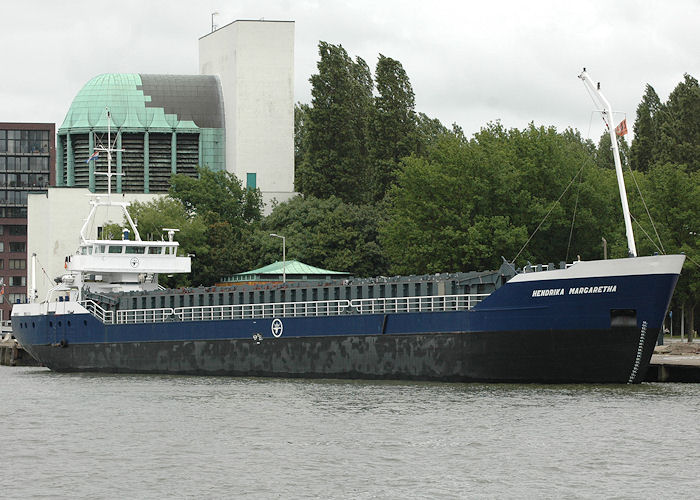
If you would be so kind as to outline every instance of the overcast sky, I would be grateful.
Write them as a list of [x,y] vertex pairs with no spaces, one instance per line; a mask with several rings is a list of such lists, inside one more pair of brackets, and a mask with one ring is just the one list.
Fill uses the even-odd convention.
[[3,2],[0,12],[0,121],[55,122],[59,128],[75,94],[91,77],[109,72],[192,74],[198,73],[198,38],[211,31],[211,12],[219,11],[213,22],[221,26],[238,19],[294,20],[295,24],[295,100],[310,103],[310,75],[316,71],[318,40],[343,45],[351,56],[362,56],[373,70],[379,53],[402,62],[416,95],[416,110],[441,120],[447,127],[455,121],[470,136],[490,121],[500,119],[506,127],[524,128],[531,120],[537,125],[555,125],[559,131],[571,126],[597,141],[603,131],[602,120],[592,115],[593,104],[577,76],[585,65],[617,111],[626,112],[630,128],[646,84],[651,83],[663,101],[686,73],[700,78],[700,4],[699,0],[647,1],[589,1],[575,2],[501,1],[495,2],[388,0],[272,0],[64,1]]

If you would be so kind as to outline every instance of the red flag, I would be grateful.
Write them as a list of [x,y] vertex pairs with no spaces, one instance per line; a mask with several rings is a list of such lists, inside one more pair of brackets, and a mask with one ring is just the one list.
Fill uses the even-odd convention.
[[626,118],[625,117],[615,129],[615,133],[619,136],[623,136],[628,133],[626,122]]

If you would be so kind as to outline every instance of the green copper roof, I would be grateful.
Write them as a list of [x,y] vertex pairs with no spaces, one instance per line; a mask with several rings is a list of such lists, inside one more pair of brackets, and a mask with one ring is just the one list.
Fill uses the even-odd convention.
[[240,274],[282,274],[284,270],[288,274],[296,274],[309,275],[318,274],[323,275],[332,274],[345,275],[349,273],[327,270],[319,268],[294,260],[287,260],[286,262],[278,261],[258,269],[253,270]]
[[235,275],[231,277],[223,279],[222,282],[245,281],[253,281],[264,278],[269,279],[272,277],[282,277],[284,272],[288,278],[291,276],[297,276],[303,279],[316,279],[328,276],[333,276],[337,277],[344,276],[349,276],[349,273],[322,269],[294,260],[289,260],[284,263],[282,261],[278,261],[263,267]]
[[124,130],[149,130],[154,131],[195,130],[201,127],[212,128],[223,128],[223,100],[218,79],[209,75],[155,75],[127,73],[97,75],[92,79],[78,92],[58,132],[68,132],[101,129],[107,129],[106,107],[112,112],[112,126]]

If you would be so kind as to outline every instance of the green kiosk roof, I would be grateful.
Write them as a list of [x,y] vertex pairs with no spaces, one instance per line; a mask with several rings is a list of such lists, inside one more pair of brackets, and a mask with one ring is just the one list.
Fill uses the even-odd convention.
[[263,267],[222,279],[222,282],[263,281],[281,281],[283,274],[286,274],[288,280],[315,280],[348,277],[349,273],[318,268],[295,260],[289,260],[285,262],[278,261]]

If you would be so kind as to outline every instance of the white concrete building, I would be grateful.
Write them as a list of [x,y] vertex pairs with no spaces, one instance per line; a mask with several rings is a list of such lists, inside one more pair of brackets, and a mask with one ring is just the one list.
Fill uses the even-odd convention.
[[[76,252],[80,243],[80,231],[91,209],[90,197],[96,195],[85,188],[50,188],[47,193],[28,193],[28,232],[27,237],[28,259],[27,265],[28,291],[31,287],[31,261],[33,252],[37,254],[36,279],[37,296],[40,301],[44,300],[49,289],[55,285],[54,279],[64,274],[64,258]],[[112,207],[108,209],[100,209],[96,212],[94,224],[87,228],[87,237],[97,238],[98,228],[108,223],[123,224],[123,215],[120,207]],[[162,195],[137,193],[117,194],[112,193],[111,199],[115,201],[132,201],[148,202]]]
[[294,195],[294,21],[256,21],[240,20],[229,24],[199,39],[199,67],[201,75],[217,75],[220,80],[224,97],[226,140],[226,169],[237,176],[247,186],[257,187],[262,191],[267,214],[270,210],[269,202],[273,199],[282,202]]

